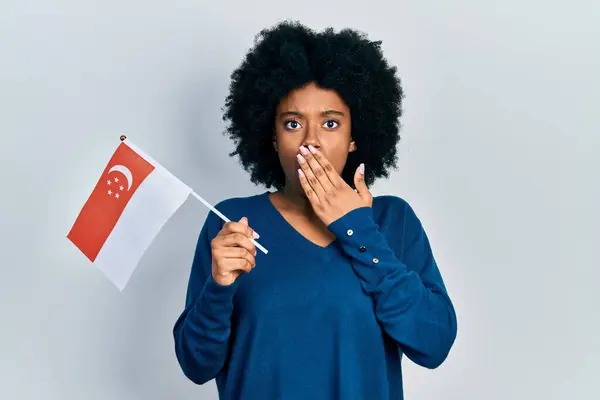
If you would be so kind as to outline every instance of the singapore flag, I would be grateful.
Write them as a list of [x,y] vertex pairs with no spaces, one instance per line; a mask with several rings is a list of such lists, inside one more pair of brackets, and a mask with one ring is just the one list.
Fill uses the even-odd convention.
[[186,200],[192,190],[164,168],[145,154],[126,138],[118,145],[91,194],[80,212],[67,236],[70,241],[122,291],[142,256],[162,227]]

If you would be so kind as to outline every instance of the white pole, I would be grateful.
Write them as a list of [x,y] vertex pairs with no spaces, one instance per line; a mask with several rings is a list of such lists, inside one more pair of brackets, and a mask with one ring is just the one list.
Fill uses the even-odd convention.
[[[202,202],[203,204],[220,217],[220,218],[227,223],[231,221],[224,215],[194,191],[190,193],[196,198]],[[249,238],[250,241],[265,254],[267,254],[268,250],[266,249],[252,238]]]

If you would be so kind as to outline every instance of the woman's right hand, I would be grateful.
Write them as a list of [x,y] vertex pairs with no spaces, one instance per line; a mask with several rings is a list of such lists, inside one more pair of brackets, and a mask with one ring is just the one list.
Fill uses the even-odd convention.
[[216,236],[211,242],[212,266],[212,276],[214,281],[223,286],[229,286],[244,272],[250,272],[255,266],[256,247],[248,238],[253,238],[257,239],[258,235],[249,227],[247,218],[244,217],[238,222],[231,221],[226,223]]

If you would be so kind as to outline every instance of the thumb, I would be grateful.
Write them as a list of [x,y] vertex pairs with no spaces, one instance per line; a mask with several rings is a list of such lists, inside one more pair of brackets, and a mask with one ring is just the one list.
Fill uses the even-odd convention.
[[[238,222],[244,225],[248,226],[248,221],[247,217],[242,217]],[[261,236],[259,234],[252,229],[251,228],[251,233],[253,238],[256,239],[257,239]]]
[[366,185],[364,177],[364,163],[361,163],[355,172],[354,177],[354,181],[355,187],[358,193],[361,197],[363,197],[369,193],[368,187]]

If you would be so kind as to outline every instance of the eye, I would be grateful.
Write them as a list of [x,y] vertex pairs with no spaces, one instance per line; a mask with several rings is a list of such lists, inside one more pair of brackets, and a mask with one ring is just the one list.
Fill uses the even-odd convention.
[[329,120],[325,122],[324,126],[328,129],[332,129],[336,128],[339,124],[339,122],[335,120]]
[[294,120],[288,120],[287,122],[286,120],[284,125],[286,129],[291,130],[295,130],[301,127],[300,123],[298,121]]

